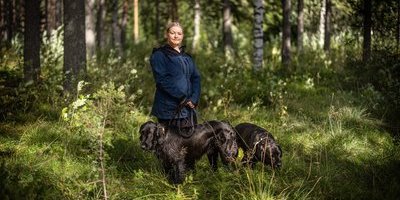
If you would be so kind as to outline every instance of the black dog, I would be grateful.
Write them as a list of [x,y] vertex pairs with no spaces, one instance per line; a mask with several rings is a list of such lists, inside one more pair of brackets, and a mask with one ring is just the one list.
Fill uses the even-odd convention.
[[140,140],[142,149],[153,151],[161,161],[164,169],[167,174],[169,179],[175,184],[182,183],[185,177],[185,173],[187,169],[194,169],[196,160],[200,159],[202,155],[207,154],[210,164],[214,170],[217,168],[217,161],[219,154],[224,164],[234,162],[237,155],[238,147],[236,141],[236,135],[232,126],[227,123],[218,121],[210,121],[195,126],[193,136],[186,138],[180,136],[177,129],[172,128],[150,121],[143,124],[140,128]]
[[282,151],[281,147],[277,144],[271,133],[264,129],[256,125],[249,123],[241,123],[235,127],[238,134],[238,146],[244,150],[244,156],[242,160],[243,164],[249,164],[253,169],[255,162],[259,161],[263,162],[265,165],[269,165],[273,168],[277,168],[281,167],[281,163]]

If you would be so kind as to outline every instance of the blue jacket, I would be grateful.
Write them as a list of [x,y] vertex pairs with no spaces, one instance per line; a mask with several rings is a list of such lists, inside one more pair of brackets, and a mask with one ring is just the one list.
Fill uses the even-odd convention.
[[182,47],[180,53],[178,52],[168,45],[166,45],[159,48],[154,48],[150,59],[150,63],[152,68],[153,74],[156,84],[156,90],[151,114],[155,116],[159,119],[164,119],[185,118],[190,116],[190,108],[185,107],[177,116],[176,113],[177,107],[181,101],[190,100],[196,105],[198,104],[200,96],[200,90],[201,86],[200,81],[200,75],[190,55],[184,52]]

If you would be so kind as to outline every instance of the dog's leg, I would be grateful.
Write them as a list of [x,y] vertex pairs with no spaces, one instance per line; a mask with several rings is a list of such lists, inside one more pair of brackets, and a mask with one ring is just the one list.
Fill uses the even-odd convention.
[[185,162],[186,168],[190,170],[195,170],[195,161],[196,160],[187,158]]
[[173,164],[168,161],[163,161],[163,163],[164,173],[167,174],[168,180],[174,183],[176,182],[175,179],[174,172],[174,168]]
[[211,166],[213,171],[216,171],[218,167],[217,163],[218,159],[218,151],[213,147],[208,151],[207,155],[210,165]]
[[173,170],[171,176],[172,174],[172,180],[174,184],[179,184],[183,183],[183,182],[185,178],[185,166],[184,161],[178,161],[174,163],[173,164]]

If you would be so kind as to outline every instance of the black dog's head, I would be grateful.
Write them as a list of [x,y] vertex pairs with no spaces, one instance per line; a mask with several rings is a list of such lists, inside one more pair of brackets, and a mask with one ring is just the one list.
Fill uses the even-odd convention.
[[238,154],[238,147],[236,138],[236,134],[233,128],[229,123],[220,121],[210,121],[209,124],[211,125],[215,132],[216,136],[216,144],[219,151],[221,155],[223,162],[228,163],[234,162]]
[[256,144],[255,149],[255,154],[259,160],[263,162],[265,164],[269,165],[273,168],[276,169],[281,167],[282,151],[281,147],[276,143],[274,139],[271,135],[267,134],[267,136],[263,136],[258,139],[259,142]]
[[145,150],[149,150],[154,151],[156,148],[156,146],[162,144],[164,135],[165,135],[165,127],[160,124],[150,121],[147,122],[141,125],[140,130],[140,140],[141,148]]

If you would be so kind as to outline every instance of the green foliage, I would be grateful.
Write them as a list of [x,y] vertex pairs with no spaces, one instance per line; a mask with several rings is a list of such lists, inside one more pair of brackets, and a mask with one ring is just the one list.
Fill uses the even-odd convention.
[[347,88],[354,90],[358,90],[362,96],[366,101],[364,102],[371,112],[383,118],[388,123],[390,128],[396,127],[399,121],[397,116],[400,110],[400,78],[400,64],[399,54],[388,49],[381,51],[374,51],[373,56],[367,64],[355,59],[349,59],[346,64],[347,68],[346,73],[347,78],[344,83]]
[[[241,150],[236,166],[230,169],[221,166],[215,173],[210,168],[206,157],[201,159],[182,185],[176,186],[168,182],[155,155],[140,148],[138,130],[141,124],[152,119],[149,115],[155,87],[149,63],[149,58],[154,41],[132,45],[120,56],[113,50],[104,49],[88,62],[87,80],[78,84],[78,93],[71,103],[62,99],[62,33],[61,28],[43,42],[41,59],[42,63],[42,81],[37,87],[20,85],[22,78],[22,57],[21,38],[16,38],[11,49],[2,49],[0,65],[0,115],[0,196],[9,199],[103,199],[101,165],[103,161],[105,172],[106,188],[111,199],[397,199],[400,189],[398,167],[400,163],[399,147],[390,132],[382,128],[396,124],[399,105],[399,57],[390,47],[384,51],[373,51],[371,61],[365,64],[360,61],[360,36],[348,27],[347,32],[332,37],[332,48],[329,53],[320,51],[313,33],[306,37],[304,52],[293,56],[293,71],[289,74],[284,73],[280,65],[279,14],[279,3],[272,1],[268,4],[264,69],[256,73],[252,71],[252,52],[249,2],[235,0],[233,9],[236,15],[233,31],[237,51],[232,59],[226,60],[220,49],[220,24],[215,22],[215,18],[221,18],[220,3],[210,0],[210,6],[205,7],[201,47],[193,55],[202,77],[202,95],[198,109],[200,121],[216,119],[229,121],[233,125],[243,122],[251,122],[264,127],[272,133],[283,149],[283,167],[278,172],[258,163],[253,170],[241,165],[239,160],[244,156]],[[188,28],[186,44],[191,41],[190,3],[182,2],[184,26]],[[335,15],[337,21],[351,12],[347,3],[337,2],[337,12],[345,10],[343,15]],[[318,11],[311,9],[306,18],[310,20],[309,32],[315,27]],[[142,28],[146,29],[145,35],[151,38],[150,30],[154,30],[154,20],[147,20]],[[154,2],[142,1],[146,14],[152,16]],[[309,7],[319,6],[319,1],[305,1]],[[161,2],[164,9],[168,4]],[[101,149],[104,156],[98,155]],[[391,119],[395,123],[387,124]]]
[[41,76],[46,86],[50,89],[60,93],[62,91],[63,73],[63,49],[64,51],[63,44],[63,25],[56,30],[51,33],[45,33],[46,36],[43,38],[41,46]]

